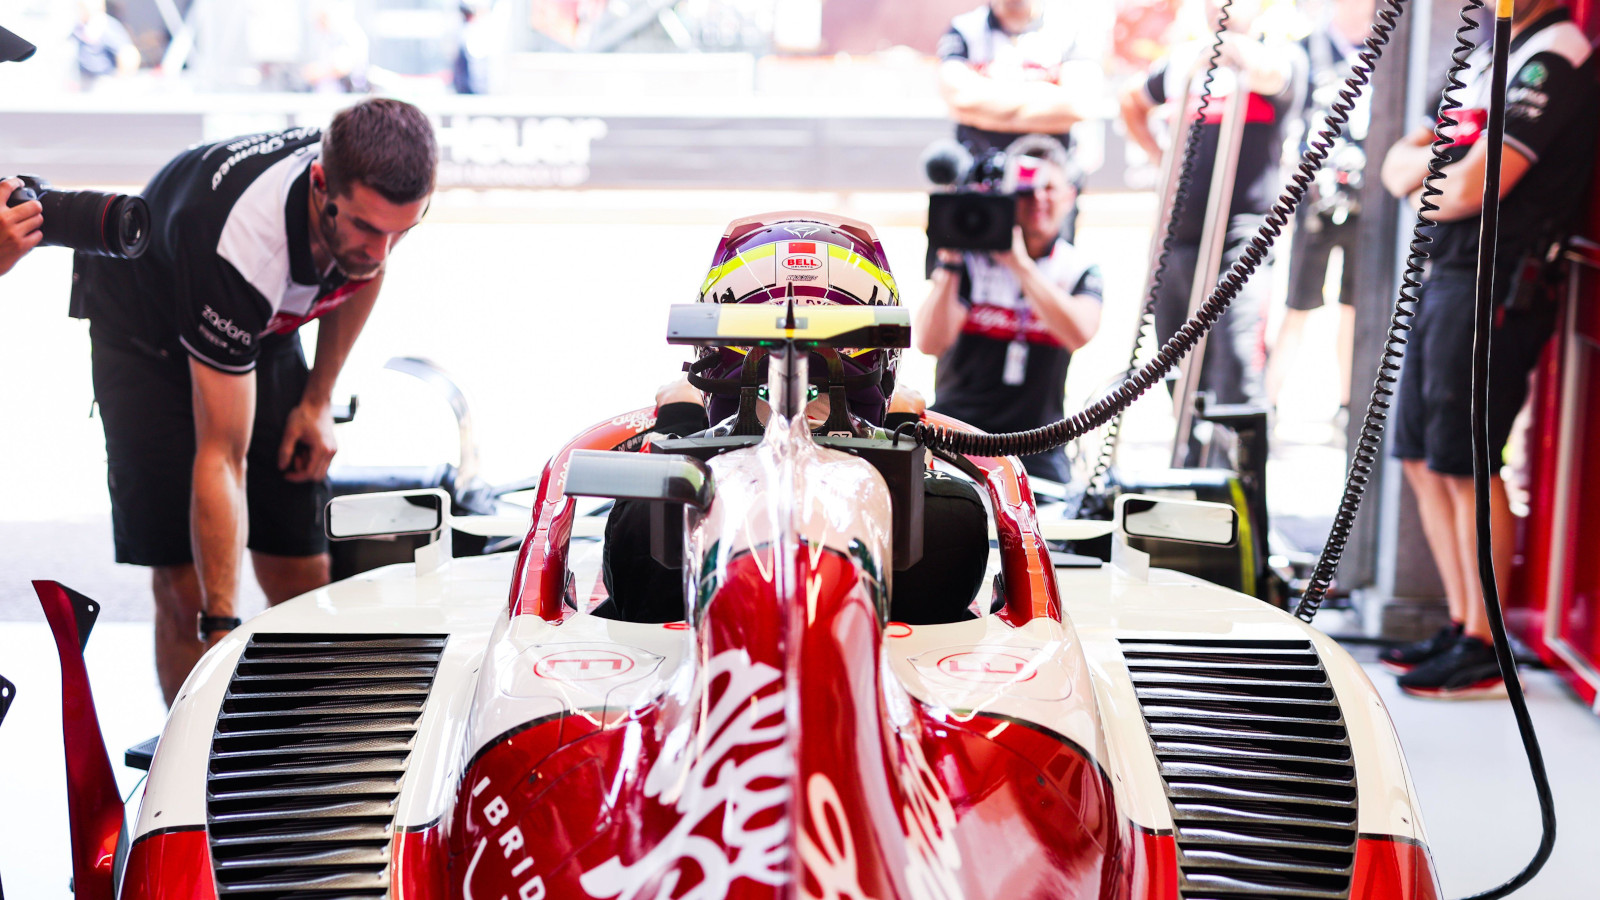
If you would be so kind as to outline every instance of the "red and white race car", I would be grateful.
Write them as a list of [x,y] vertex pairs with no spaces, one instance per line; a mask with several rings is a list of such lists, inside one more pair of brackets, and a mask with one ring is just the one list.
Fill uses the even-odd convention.
[[[995,537],[993,588],[967,621],[913,626],[889,620],[896,570],[920,551],[905,474],[928,466],[925,449],[907,440],[813,437],[803,417],[808,349],[896,345],[908,323],[900,308],[806,308],[802,323],[738,307],[675,307],[672,331],[679,342],[771,345],[771,416],[760,436],[644,442],[652,411],[621,414],[577,436],[547,464],[520,553],[449,559],[450,529],[503,532],[505,522],[451,517],[439,491],[341,497],[329,509],[335,536],[432,533],[416,562],[369,571],[267,611],[217,645],[186,681],[159,742],[135,820],[126,826],[90,701],[70,591],[49,582],[38,586],[63,656],[76,889],[79,900],[224,898],[780,898],[1325,898],[1432,900],[1438,891],[1405,761],[1382,703],[1360,668],[1335,642],[1277,608],[1189,576],[1151,567],[1127,536],[1227,544],[1237,536],[1231,507],[1125,495],[1115,523],[1040,524],[1026,477],[1014,458],[949,457],[939,464],[975,480],[986,493]],[[656,544],[682,556],[685,619],[652,625],[598,616],[602,517],[578,514],[580,494],[655,502]],[[1113,563],[1056,567],[1046,540],[1113,528]]]

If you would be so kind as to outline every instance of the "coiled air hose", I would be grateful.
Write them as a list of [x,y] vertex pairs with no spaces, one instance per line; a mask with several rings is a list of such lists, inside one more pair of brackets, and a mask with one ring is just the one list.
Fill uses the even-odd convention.
[[1378,10],[1369,34],[1338,97],[1323,120],[1323,129],[1309,143],[1291,180],[1240,257],[1222,278],[1210,296],[1145,365],[1094,403],[1070,417],[1033,430],[1001,434],[980,434],[919,422],[913,430],[915,439],[933,449],[978,456],[1033,455],[1060,447],[1109,422],[1166,375],[1216,322],[1245,282],[1260,265],[1294,213],[1312,177],[1330,153],[1333,138],[1341,134],[1362,88],[1369,83],[1371,72],[1405,7],[1406,0],[1384,0],[1386,7]]
[[[1197,111],[1185,132],[1180,168],[1174,180],[1171,208],[1144,304],[1137,322],[1133,343],[1122,382],[1132,381],[1138,370],[1139,355],[1147,327],[1154,334],[1156,308],[1167,273],[1180,217],[1187,203],[1196,164],[1197,153],[1204,127],[1204,113],[1211,100],[1211,89],[1231,11],[1232,0],[1224,0],[1219,10],[1218,29],[1209,50],[1202,77]],[[1079,498],[1075,517],[1081,516],[1090,497],[1103,495],[1107,488],[1106,481],[1116,450],[1124,410],[1118,410],[1110,421],[1084,492]],[[1186,96],[1177,102],[1186,102]]]

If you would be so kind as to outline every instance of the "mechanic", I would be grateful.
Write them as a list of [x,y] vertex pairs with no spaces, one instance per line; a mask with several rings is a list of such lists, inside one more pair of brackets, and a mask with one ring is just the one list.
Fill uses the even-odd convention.
[[[7,206],[11,193],[24,185],[17,179],[0,180],[0,275],[4,275],[30,250],[42,240],[42,205],[37,201],[30,201],[14,207]],[[0,62],[18,62],[31,58],[36,48],[32,44],[6,29],[0,27]]]
[[[1289,257],[1288,288],[1285,313],[1268,360],[1266,387],[1269,401],[1275,409],[1286,368],[1298,360],[1308,313],[1323,306],[1328,271],[1337,253],[1339,277],[1336,300],[1340,317],[1335,347],[1339,366],[1340,410],[1347,415],[1349,404],[1355,312],[1354,306],[1359,198],[1367,158],[1363,148],[1370,121],[1370,97],[1364,93],[1357,101],[1340,136],[1334,138],[1327,160],[1317,173],[1296,212],[1292,252]],[[1309,77],[1305,89],[1305,125],[1299,149],[1301,156],[1319,132],[1351,73],[1351,65],[1370,28],[1376,0],[1335,0],[1323,19],[1300,44],[1309,62]]]
[[[1220,65],[1232,68],[1249,91],[1235,181],[1227,212],[1225,244],[1220,272],[1226,272],[1242,255],[1250,238],[1255,236],[1278,191],[1281,148],[1294,110],[1304,60],[1297,46],[1288,40],[1265,38],[1252,32],[1261,10],[1261,0],[1237,0],[1231,5],[1227,31],[1223,32]],[[1257,403],[1264,399],[1262,372],[1262,312],[1272,284],[1269,266],[1264,266],[1244,285],[1211,333],[1204,352],[1199,387],[1219,403]],[[1203,229],[1208,218],[1207,201],[1220,135],[1220,123],[1227,78],[1214,79],[1187,199],[1173,226],[1175,239],[1155,310],[1157,341],[1164,344],[1187,319]],[[1198,77],[1209,54],[1210,42],[1185,46],[1157,62],[1142,80],[1123,90],[1120,108],[1129,136],[1155,161],[1163,152],[1150,127],[1149,114],[1158,107],[1181,98],[1194,107],[1203,80]],[[1220,0],[1207,0],[1208,22],[1217,23],[1220,12]]]
[[[1392,455],[1400,460],[1417,501],[1423,530],[1446,591],[1452,623],[1427,640],[1386,651],[1380,658],[1389,668],[1403,671],[1399,687],[1416,696],[1456,698],[1503,694],[1478,577],[1470,413],[1476,265],[1487,151],[1483,136],[1490,86],[1490,54],[1481,47],[1457,97],[1463,107],[1449,115],[1461,124],[1450,130],[1449,156],[1431,231],[1429,268],[1422,283],[1400,383]],[[1499,580],[1510,575],[1514,522],[1499,469],[1512,425],[1527,395],[1527,380],[1554,326],[1559,281],[1537,271],[1578,224],[1586,202],[1600,124],[1600,95],[1590,43],[1558,0],[1526,0],[1516,5],[1512,21],[1494,296],[1496,300],[1487,412],[1490,449],[1492,551]],[[1382,183],[1392,194],[1417,199],[1431,159],[1432,123],[1408,133],[1389,150],[1382,165]]]
[[1060,67],[1075,55],[1074,40],[1059,21],[1044,22],[1044,0],[994,0],[990,3],[955,17],[937,45],[939,89],[956,124],[956,138],[976,156],[990,149],[1003,149],[1022,134],[1039,133],[1052,135],[1070,148],[1069,129],[1084,116],[1080,108],[1089,91],[1060,84]]
[[[995,253],[940,250],[929,297],[915,310],[913,333],[919,351],[938,357],[935,410],[992,433],[1024,431],[1057,421],[1064,415],[1066,374],[1072,354],[1090,341],[1099,326],[1103,290],[1100,269],[1062,235],[1062,224],[1077,198],[1067,155],[1058,145],[1044,157],[1028,157],[1019,168],[1017,214],[1012,250]],[[1071,477],[1063,449],[1022,458],[1028,474],[1066,483]]]
[[[94,388],[105,430],[117,562],[151,567],[156,607],[156,660],[161,686],[169,705],[199,655],[239,622],[235,610],[244,548],[269,603],[278,603],[328,583],[330,566],[320,519],[329,495],[325,477],[335,450],[330,399],[335,380],[378,297],[389,253],[424,214],[434,183],[437,149],[431,126],[419,109],[393,99],[369,99],[338,112],[326,130],[304,127],[199,145],[169,161],[143,191],[153,216],[150,248],[137,260],[76,256],[72,315],[89,319]],[[319,318],[315,364],[308,369],[296,329]]]
[[[780,213],[734,221],[723,239],[701,293],[701,302],[776,303],[792,288],[806,305],[899,305],[898,291],[877,238],[865,224],[814,213]],[[924,547],[921,562],[893,573],[890,618],[914,625],[958,621],[974,617],[968,609],[983,583],[989,550],[987,512],[973,483],[929,468],[923,479]],[[836,381],[824,351],[812,351],[808,369],[817,393],[805,412],[815,434],[883,435],[920,419],[925,405],[921,395],[895,381],[898,350],[838,351],[843,382]],[[685,614],[683,569],[664,566],[651,556],[648,501],[617,501],[607,520],[602,573],[609,596],[594,614],[633,622],[662,623],[682,620]],[[659,389],[653,434],[684,436],[731,433],[738,427],[742,387],[766,384],[766,360],[760,360],[750,380],[743,376],[745,355],[731,347],[705,353],[685,377]],[[830,387],[845,390],[845,410],[833,409]],[[793,270],[775,264],[798,255],[810,258]],[[761,420],[768,414],[765,400],[756,400],[753,413]]]

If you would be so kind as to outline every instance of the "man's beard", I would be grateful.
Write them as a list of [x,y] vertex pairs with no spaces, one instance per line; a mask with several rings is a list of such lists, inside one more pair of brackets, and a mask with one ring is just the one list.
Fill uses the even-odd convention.
[[356,281],[374,278],[383,268],[382,262],[367,263],[351,258],[339,244],[336,223],[324,216],[318,224],[318,233],[333,262],[334,269],[348,280]]

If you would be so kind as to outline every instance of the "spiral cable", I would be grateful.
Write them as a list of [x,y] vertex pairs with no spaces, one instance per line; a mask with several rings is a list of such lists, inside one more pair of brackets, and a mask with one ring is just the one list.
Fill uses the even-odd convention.
[[1322,552],[1293,614],[1309,624],[1324,602],[1351,534],[1364,491],[1370,484],[1380,442],[1391,406],[1416,308],[1428,246],[1433,240],[1424,232],[1434,224],[1431,214],[1440,208],[1433,200],[1444,192],[1435,183],[1444,176],[1445,152],[1451,142],[1444,132],[1458,122],[1450,115],[1461,106],[1456,94],[1467,86],[1462,78],[1476,49],[1471,36],[1478,26],[1471,14],[1485,9],[1485,0],[1468,0],[1459,12],[1463,24],[1455,32],[1456,44],[1446,76],[1432,143],[1432,156],[1422,186],[1413,235],[1372,392],[1347,473],[1343,496]]
[[[1196,166],[1197,149],[1203,132],[1205,110],[1212,100],[1211,88],[1220,58],[1223,39],[1230,17],[1232,0],[1224,0],[1219,11],[1218,29],[1209,50],[1202,77],[1197,112],[1186,129],[1180,168],[1175,180],[1172,205],[1145,301],[1138,320],[1127,366],[1121,381],[1131,380],[1138,370],[1138,362],[1147,327],[1154,334],[1156,306],[1166,277],[1180,216],[1186,205]],[[1106,479],[1115,454],[1124,411],[1119,410],[1110,421],[1084,492],[1079,498],[1074,518],[1081,516],[1089,497],[1103,495],[1107,488]],[[1186,96],[1178,102],[1188,101]]]
[[1248,279],[1262,263],[1303,198],[1311,180],[1331,152],[1333,139],[1340,135],[1389,38],[1408,0],[1384,0],[1386,7],[1379,10],[1351,72],[1323,120],[1323,128],[1308,145],[1294,173],[1249,244],[1202,305],[1144,366],[1094,403],[1066,419],[1028,431],[999,434],[980,434],[934,424],[918,423],[914,438],[930,448],[975,456],[1032,455],[1058,448],[1111,421],[1156,383],[1165,377],[1215,324]]

